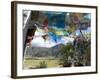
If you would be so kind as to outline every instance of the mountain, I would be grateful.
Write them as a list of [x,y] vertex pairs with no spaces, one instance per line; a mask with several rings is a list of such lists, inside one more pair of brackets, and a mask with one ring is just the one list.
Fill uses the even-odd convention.
[[27,57],[45,57],[49,56],[58,57],[60,56],[60,51],[62,46],[65,46],[63,44],[59,44],[50,48],[42,47],[28,47],[25,55]]

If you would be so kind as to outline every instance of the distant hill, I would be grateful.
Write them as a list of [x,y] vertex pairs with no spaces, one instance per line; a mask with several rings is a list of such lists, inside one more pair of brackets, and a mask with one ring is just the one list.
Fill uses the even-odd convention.
[[25,57],[49,57],[47,56],[59,57],[60,55],[60,51],[62,46],[65,46],[63,44],[59,44],[50,48],[42,47],[36,47],[28,48],[26,52]]

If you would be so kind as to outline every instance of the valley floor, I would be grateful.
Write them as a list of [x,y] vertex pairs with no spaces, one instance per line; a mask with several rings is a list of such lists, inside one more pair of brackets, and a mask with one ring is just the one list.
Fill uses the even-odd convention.
[[61,67],[61,65],[59,65],[59,58],[47,57],[35,57],[31,58],[25,58],[23,66],[25,66],[22,68],[27,69],[31,69],[42,68],[55,67]]

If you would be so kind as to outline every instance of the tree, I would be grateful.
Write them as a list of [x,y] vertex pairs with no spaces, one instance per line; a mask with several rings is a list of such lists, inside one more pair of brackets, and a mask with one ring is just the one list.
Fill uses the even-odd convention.
[[[71,33],[77,31],[75,30],[80,30],[80,33],[84,40],[84,38],[85,38],[82,32],[82,30],[86,30],[90,25],[90,19],[87,17],[91,15],[87,13],[88,14],[80,13],[69,13],[69,16],[66,18],[70,18],[65,22],[69,24],[68,26],[70,27],[66,30]],[[69,20],[69,21],[68,22],[68,20]]]
[[74,53],[75,51],[73,47],[72,43],[68,43],[67,45],[62,47],[60,51],[61,51],[61,57],[60,61],[61,63],[64,67],[71,66],[71,63],[69,58],[73,58],[72,59],[74,58]]

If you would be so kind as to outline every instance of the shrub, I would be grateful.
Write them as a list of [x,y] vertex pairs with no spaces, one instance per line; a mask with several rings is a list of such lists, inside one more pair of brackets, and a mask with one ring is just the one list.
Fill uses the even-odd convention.
[[40,61],[40,68],[46,68],[47,66],[46,62],[44,61]]
[[60,61],[62,64],[63,65],[69,66],[70,64],[68,57],[69,57],[73,58],[74,56],[75,51],[73,47],[72,43],[68,43],[67,45],[62,47],[61,52],[61,61]]

